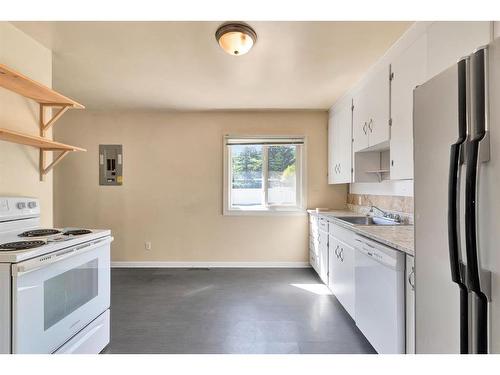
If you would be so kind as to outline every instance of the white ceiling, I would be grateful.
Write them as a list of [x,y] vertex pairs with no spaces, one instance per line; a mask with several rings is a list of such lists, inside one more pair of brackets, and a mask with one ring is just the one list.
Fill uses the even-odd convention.
[[249,22],[258,33],[258,42],[248,54],[237,57],[228,55],[222,51],[216,42],[214,34],[221,22],[13,22],[14,25],[54,52],[53,87],[93,109],[118,108],[185,110],[245,109],[326,109],[361,77],[364,72],[396,41],[409,26],[411,22]]

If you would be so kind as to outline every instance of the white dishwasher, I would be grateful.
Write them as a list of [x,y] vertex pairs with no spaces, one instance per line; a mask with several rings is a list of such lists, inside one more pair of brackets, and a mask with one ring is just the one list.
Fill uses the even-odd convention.
[[379,354],[405,354],[405,288],[404,278],[405,272],[405,255],[401,252],[390,248],[361,236],[356,235],[355,270],[355,323]]

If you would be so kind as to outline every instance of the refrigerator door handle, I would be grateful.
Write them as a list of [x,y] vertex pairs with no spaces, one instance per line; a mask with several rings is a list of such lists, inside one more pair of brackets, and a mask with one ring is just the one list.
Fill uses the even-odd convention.
[[449,255],[452,281],[458,285],[460,290],[460,354],[468,354],[469,339],[468,334],[468,292],[463,273],[461,272],[462,264],[460,254],[460,239],[459,222],[458,217],[460,210],[459,201],[460,203],[460,162],[461,150],[467,136],[467,84],[468,78],[469,58],[467,57],[458,62],[458,138],[455,143],[451,145],[450,150],[449,180],[448,183],[448,233]]
[[487,48],[481,48],[472,55],[472,75],[471,86],[472,116],[471,133],[467,143],[465,197],[465,231],[467,267],[467,280],[469,288],[475,295],[476,314],[473,324],[475,332],[474,338],[476,353],[481,354],[488,353],[488,313],[488,299],[482,288],[477,236],[477,208],[478,172],[481,161],[479,156],[481,141],[486,137],[487,95],[487,71]]

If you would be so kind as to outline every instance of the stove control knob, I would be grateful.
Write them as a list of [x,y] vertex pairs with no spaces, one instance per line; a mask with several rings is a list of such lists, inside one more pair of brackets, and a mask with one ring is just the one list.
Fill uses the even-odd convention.
[[28,208],[32,209],[36,207],[37,205],[38,204],[34,201],[30,201],[29,203],[28,201]]
[[18,209],[22,209],[26,208],[26,203],[24,202],[18,202],[16,206],[17,206]]

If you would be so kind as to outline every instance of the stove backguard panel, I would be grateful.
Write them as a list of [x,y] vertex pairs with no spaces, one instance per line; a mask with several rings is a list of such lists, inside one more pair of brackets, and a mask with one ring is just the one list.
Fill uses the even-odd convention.
[[99,181],[100,185],[122,185],[123,181],[123,158],[122,145],[99,145]]

